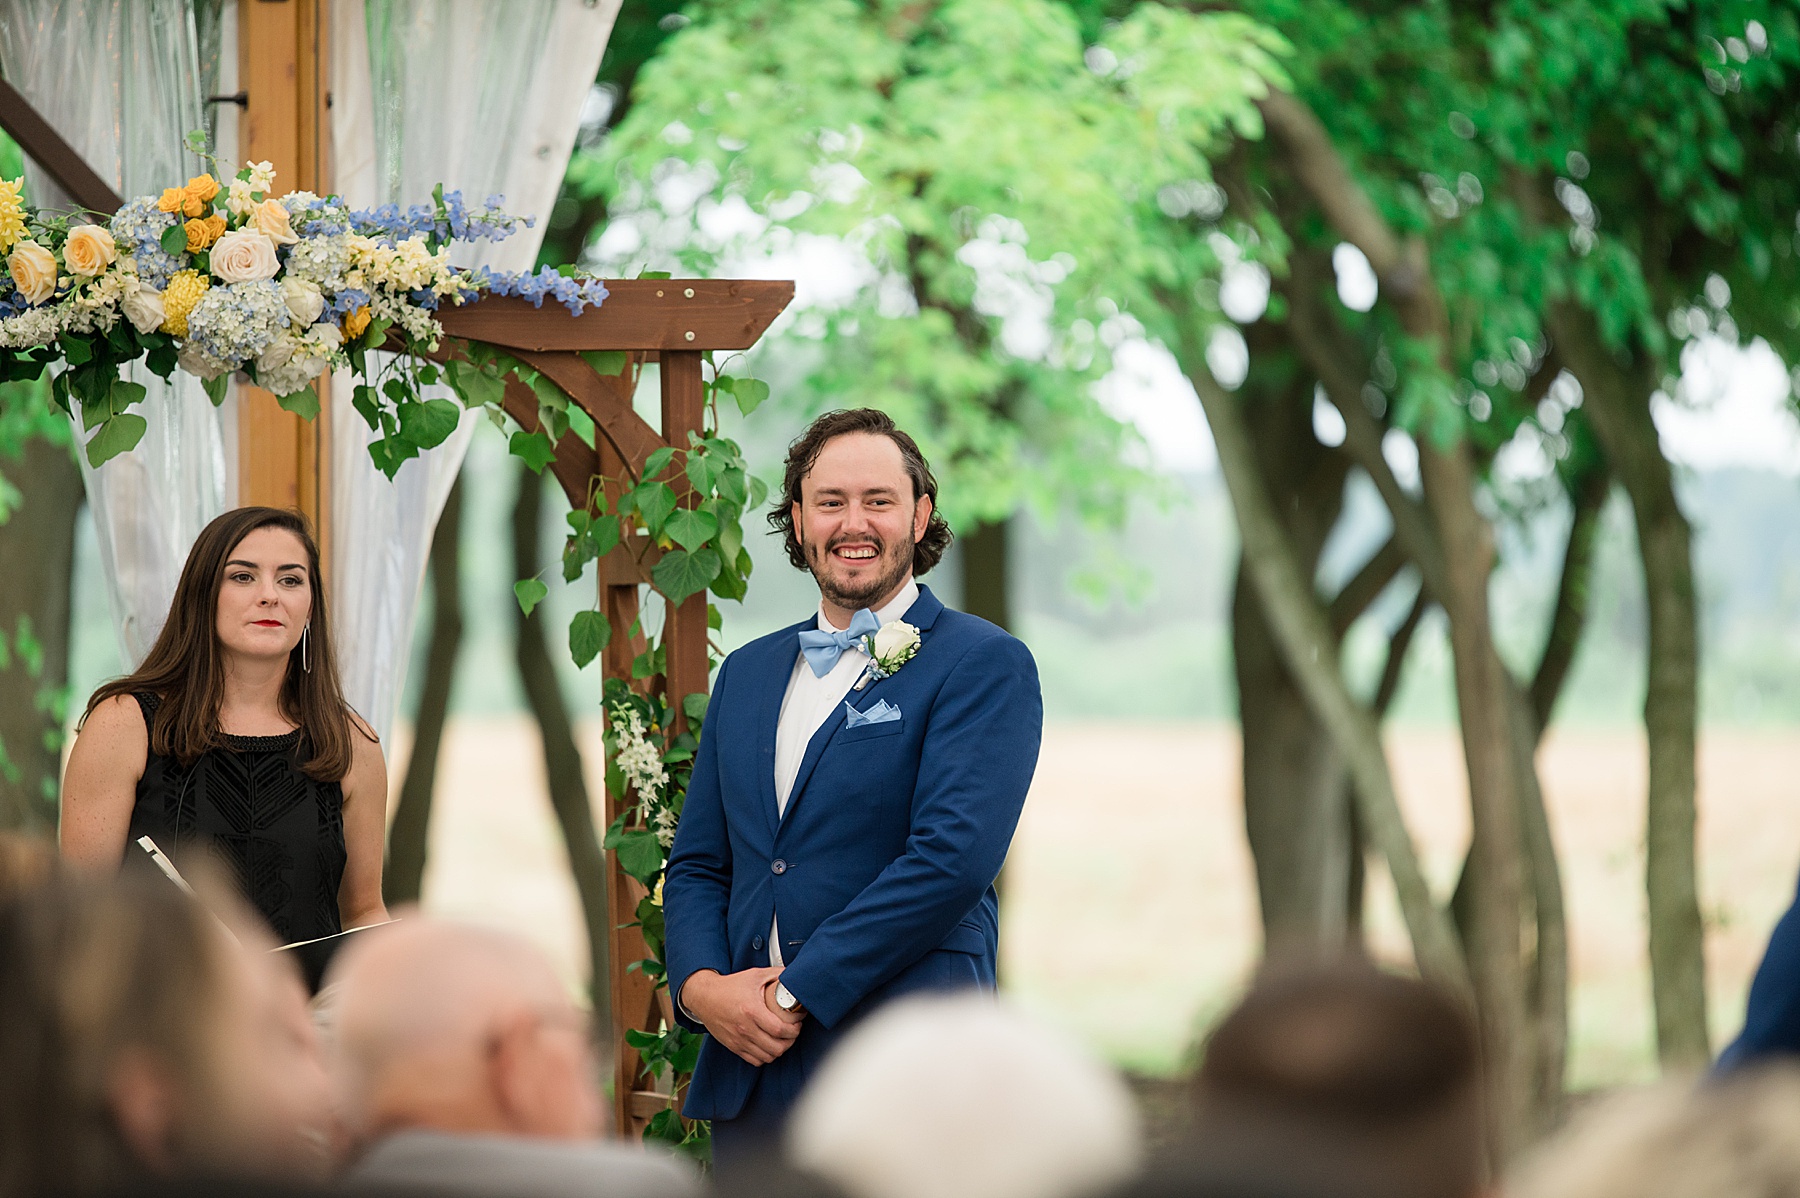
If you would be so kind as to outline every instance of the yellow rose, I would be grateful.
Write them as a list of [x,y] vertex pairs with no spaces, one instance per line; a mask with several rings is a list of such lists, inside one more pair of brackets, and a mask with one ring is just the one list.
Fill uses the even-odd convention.
[[202,203],[210,202],[219,192],[220,186],[216,179],[208,173],[203,175],[191,178],[183,190],[190,197]]
[[268,198],[253,208],[252,213],[254,227],[279,245],[296,243],[299,239],[292,229],[290,215],[284,206],[275,198]]
[[216,212],[204,220],[209,233],[209,240],[215,242],[223,235],[226,230],[227,224],[226,217],[222,214]]
[[7,266],[17,290],[30,304],[39,305],[50,299],[55,293],[58,274],[57,263],[50,251],[31,239],[19,243],[7,259]]
[[366,304],[353,310],[344,317],[343,329],[346,340],[353,340],[363,334],[369,326],[371,318],[370,310]]
[[64,247],[64,263],[73,274],[91,277],[99,276],[117,257],[116,243],[112,235],[104,226],[85,224],[72,228]]
[[177,213],[182,212],[187,202],[187,197],[185,191],[179,188],[169,188],[164,190],[158,204],[159,210],[166,213]]
[[186,251],[190,253],[197,253],[211,244],[213,239],[207,221],[195,218],[186,220],[183,227],[187,238]]

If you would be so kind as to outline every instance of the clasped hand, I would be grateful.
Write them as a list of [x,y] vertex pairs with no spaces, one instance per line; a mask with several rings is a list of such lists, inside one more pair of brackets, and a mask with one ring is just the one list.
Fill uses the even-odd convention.
[[758,967],[723,976],[712,969],[695,972],[684,984],[680,998],[683,1008],[729,1050],[753,1065],[766,1065],[781,1056],[798,1037],[805,1015],[780,1010],[773,1002],[773,988],[782,971],[780,967]]

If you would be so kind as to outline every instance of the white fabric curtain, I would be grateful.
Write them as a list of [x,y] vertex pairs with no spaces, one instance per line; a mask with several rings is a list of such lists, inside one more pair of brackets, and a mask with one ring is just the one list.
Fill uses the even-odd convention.
[[[187,134],[204,126],[193,7],[183,0],[5,0],[0,3],[0,70],[122,196],[131,197],[182,182],[205,167],[182,147]],[[81,462],[122,657],[132,667],[143,658],[163,624],[186,552],[204,524],[236,502],[237,445],[234,398],[215,410],[198,381],[178,371],[168,384],[138,366],[129,376],[149,389],[141,409],[149,428],[138,447],[96,471]],[[27,195],[40,206],[65,207],[69,198],[27,160]]]
[[[502,242],[461,248],[458,264],[506,271],[532,268],[620,0],[337,0],[332,9],[332,138],[336,191],[355,207],[423,202],[438,182],[475,204],[498,192],[515,215],[536,217],[537,225]],[[404,464],[392,482],[374,468],[365,446],[372,435],[352,407],[347,383],[332,387],[332,602],[339,658],[347,699],[385,738],[397,716],[433,531],[480,417],[470,412],[448,442]]]

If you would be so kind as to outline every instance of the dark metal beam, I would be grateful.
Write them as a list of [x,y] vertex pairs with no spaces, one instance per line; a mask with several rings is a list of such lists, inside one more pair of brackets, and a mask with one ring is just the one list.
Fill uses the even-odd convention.
[[0,127],[83,208],[109,217],[122,206],[123,200],[18,90],[4,80],[0,80]]

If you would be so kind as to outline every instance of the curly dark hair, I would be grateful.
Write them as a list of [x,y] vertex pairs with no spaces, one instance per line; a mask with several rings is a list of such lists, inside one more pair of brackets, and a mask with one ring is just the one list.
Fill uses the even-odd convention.
[[873,408],[833,410],[820,416],[790,445],[785,463],[783,488],[767,517],[773,531],[783,536],[789,560],[797,569],[809,568],[792,514],[794,505],[802,502],[801,482],[814,466],[825,444],[839,436],[858,433],[886,436],[899,448],[905,469],[912,483],[915,502],[922,497],[932,500],[932,510],[924,536],[915,544],[913,574],[924,575],[938,563],[954,538],[950,528],[937,506],[938,484],[918,444],[885,413]]

